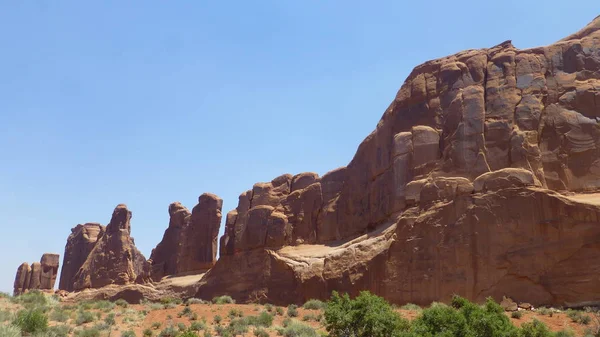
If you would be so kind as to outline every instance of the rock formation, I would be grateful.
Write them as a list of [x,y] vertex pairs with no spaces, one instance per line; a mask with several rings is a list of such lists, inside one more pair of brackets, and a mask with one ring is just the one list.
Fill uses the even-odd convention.
[[44,290],[53,290],[59,266],[59,254],[54,254],[46,253],[42,255],[40,262],[34,262],[30,267],[28,263],[23,263],[18,267],[15,279],[13,292],[15,296],[23,293],[29,290],[35,289]]
[[59,289],[69,291],[73,291],[74,277],[83,265],[92,250],[100,237],[104,234],[105,227],[97,223],[87,223],[85,224],[80,224],[71,229],[71,233],[68,238],[66,243],[59,285]]
[[197,296],[205,298],[227,293],[240,301],[261,300],[278,303],[328,297],[332,289],[355,293],[366,288],[396,303],[411,302],[421,304],[448,299],[455,293],[475,300],[506,295],[533,304],[570,305],[600,303],[600,206],[595,197],[568,194],[599,191],[600,179],[600,16],[579,32],[550,46],[520,50],[507,41],[488,49],[466,51],[424,63],[413,70],[371,134],[360,145],[349,165],[319,177],[313,173],[280,176],[268,183],[259,183],[240,196],[238,207],[227,214],[225,233],[221,239],[221,256],[214,267],[201,279]]
[[[66,247],[65,256],[65,265],[69,265],[68,274],[61,278],[64,289],[81,290],[87,288],[97,288],[112,284],[123,285],[137,282],[143,282],[149,272],[149,267],[144,256],[138,251],[130,234],[130,220],[132,215],[125,204],[119,204],[115,209],[109,224],[105,228],[96,224],[89,224],[77,226],[73,229]],[[74,270],[77,270],[74,276],[70,276]],[[89,249],[89,254],[84,258]]]
[[216,260],[218,235],[221,219],[222,199],[212,194],[204,193],[198,198],[198,203],[191,212],[177,201],[169,206],[169,213],[170,217],[169,226],[165,232],[162,240],[152,252],[150,259],[152,266],[152,280],[159,281],[163,276],[205,272],[215,264]]

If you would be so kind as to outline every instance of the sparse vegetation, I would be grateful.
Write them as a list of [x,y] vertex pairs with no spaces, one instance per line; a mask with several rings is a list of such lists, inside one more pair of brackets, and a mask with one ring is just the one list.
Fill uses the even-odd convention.
[[277,315],[283,316],[284,314],[284,309],[281,307],[277,307],[275,310]]
[[209,304],[210,302],[202,300],[203,299],[195,298],[189,298],[186,302],[186,304],[190,304],[188,305],[195,304]]
[[214,297],[211,301],[215,304],[234,304],[235,302],[230,296],[224,295],[225,296]]
[[162,324],[160,323],[162,322],[153,322],[151,326],[152,328],[156,330],[160,328]]
[[115,320],[115,314],[113,313],[111,313],[105,317],[104,322],[108,325],[113,326],[111,325],[115,325],[116,321]]
[[145,337],[151,337],[153,336],[153,332],[150,328],[146,328],[145,330],[144,328],[143,335]]
[[[317,332],[313,328],[305,324],[295,321],[293,321],[284,328],[282,332],[282,336],[287,337],[317,337]],[[344,335],[347,336],[352,336],[350,335]]]
[[62,322],[66,322],[69,318],[71,313],[67,311],[60,307],[57,307],[53,309],[54,310],[50,313],[49,317],[51,321]]
[[566,313],[567,315],[573,322],[581,324],[586,325],[590,324],[592,320],[590,316],[581,311],[569,309]]
[[219,315],[215,315],[213,319],[214,323],[219,324],[221,323],[222,319],[223,318]]
[[255,337],[270,337],[269,333],[264,329],[262,328],[255,328],[253,332]]
[[515,311],[511,312],[511,318],[520,319],[522,318],[523,314],[523,312],[521,311]]
[[121,337],[136,337],[136,335],[134,331],[132,330],[126,330],[128,331],[124,331],[121,333]]
[[266,303],[264,306],[265,310],[268,312],[272,312],[274,307],[273,306],[272,304]]
[[198,321],[194,322],[190,325],[189,329],[193,331],[200,331],[206,329],[206,325],[202,322],[196,322]]
[[228,314],[228,317],[231,319],[233,319],[237,317],[243,317],[243,311],[239,309],[231,309]]
[[71,327],[65,324],[61,325],[57,325],[49,327],[47,332],[47,336],[50,337],[68,337],[72,329]]
[[177,337],[178,333],[179,333],[177,329],[174,326],[170,325],[169,325],[159,333],[159,337]]
[[310,299],[312,300],[307,301],[303,306],[304,309],[313,310],[320,310],[325,309],[326,305],[327,304],[319,300],[314,299]]
[[545,324],[540,321],[534,318],[533,321],[522,324],[519,333],[518,337],[552,337],[552,334]]
[[92,328],[86,328],[75,330],[74,335],[77,337],[99,337],[100,335],[100,330],[94,327],[90,327]]
[[178,330],[181,331],[185,331],[187,328],[185,324],[186,323],[181,322],[177,324]]

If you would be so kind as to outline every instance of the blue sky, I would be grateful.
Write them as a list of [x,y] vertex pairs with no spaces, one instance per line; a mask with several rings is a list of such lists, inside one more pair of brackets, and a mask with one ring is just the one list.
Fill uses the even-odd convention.
[[81,222],[109,222],[113,207],[125,202],[133,212],[132,229],[138,248],[148,257],[168,225],[168,204],[179,200],[191,210],[201,192],[214,192],[224,199],[224,213],[237,206],[237,196],[258,181],[269,181],[280,174],[313,171],[321,174],[348,163],[362,139],[370,133],[414,65],[466,49],[490,47],[510,38],[518,49],[549,44],[581,28],[600,13],[598,1],[522,1],[420,1],[404,4],[399,1],[366,2],[362,1],[49,1],[0,1],[0,228],[0,291],[11,291],[16,268],[22,261],[35,262],[46,252],[62,253],[71,228]]

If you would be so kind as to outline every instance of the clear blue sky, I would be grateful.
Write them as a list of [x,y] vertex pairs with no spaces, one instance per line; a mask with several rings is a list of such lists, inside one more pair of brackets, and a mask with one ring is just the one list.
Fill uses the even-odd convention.
[[548,44],[580,29],[600,13],[598,1],[411,1],[279,1],[6,1],[0,2],[0,198],[0,291],[11,291],[16,268],[22,261],[35,262],[46,252],[62,253],[71,228],[81,222],[108,222],[116,204],[125,202],[133,212],[132,229],[138,248],[148,257],[168,226],[168,204],[179,200],[191,209],[202,192],[213,192],[224,198],[224,214],[237,205],[237,196],[258,181],[268,181],[282,173],[317,172],[321,174],[348,163],[362,139],[369,134],[413,67],[425,61],[471,48],[489,47],[511,38],[518,49]]

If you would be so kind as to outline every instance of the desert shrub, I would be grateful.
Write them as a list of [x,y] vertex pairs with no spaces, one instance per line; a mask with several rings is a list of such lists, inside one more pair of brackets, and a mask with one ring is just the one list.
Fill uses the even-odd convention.
[[284,312],[283,308],[281,307],[277,307],[275,310],[277,315],[283,316]]
[[203,299],[195,298],[189,298],[186,302],[186,304],[190,304],[188,305],[195,304],[209,304],[210,302],[202,300]]
[[80,310],[77,314],[76,319],[76,324],[79,325],[92,322],[96,320],[96,316],[93,312]]
[[553,313],[553,310],[549,308],[545,307],[540,307],[535,311],[542,315],[546,315],[552,317]]
[[152,337],[153,335],[153,331],[149,328],[147,328],[143,330],[143,336],[146,337]]
[[399,308],[403,310],[417,311],[421,311],[422,309],[421,307],[415,304],[409,303],[408,303],[404,305]]
[[259,337],[270,337],[268,333],[265,329],[261,328],[255,328],[253,332],[254,336]]
[[111,326],[116,324],[115,318],[115,314],[113,313],[111,313],[105,317],[104,321],[107,325],[111,325]]
[[231,309],[228,314],[228,317],[231,319],[233,319],[237,317],[243,317],[243,312],[241,310],[235,309]]
[[220,324],[221,320],[222,322],[222,317],[219,315],[215,315],[213,319],[214,323],[219,324]]
[[352,300],[347,293],[341,296],[334,291],[325,311],[326,324],[326,328],[330,336],[337,337],[352,335],[358,337],[379,337],[398,336],[403,331],[407,331],[409,327],[409,323],[393,310],[391,306],[382,298],[365,291],[361,292],[359,296]]
[[[466,319],[468,333],[477,336],[498,337],[511,336],[516,335],[517,331],[508,318],[504,313],[504,309],[491,298],[488,298],[483,306],[480,306],[470,302],[466,299],[460,298],[460,302],[462,302],[462,306],[458,308],[459,312]],[[457,305],[456,304],[453,300],[453,305]],[[454,297],[458,299],[460,297],[456,296]]]
[[114,309],[116,304],[116,303],[111,302],[106,300],[102,300],[95,303],[94,302],[93,308],[107,312]]
[[132,330],[126,330],[128,331],[124,331],[121,333],[121,337],[136,337],[136,335],[134,331]]
[[196,321],[198,318],[198,314],[194,312],[190,315],[189,316],[189,320],[194,321]]
[[303,306],[304,309],[315,310],[320,310],[325,308],[326,306],[327,305],[323,302],[319,300],[315,299],[310,299],[312,300],[307,301]]
[[187,329],[186,325],[183,323],[181,322],[177,324],[178,329],[179,331],[183,331]]
[[523,314],[523,312],[521,311],[513,311],[511,314],[511,318],[519,319],[522,318]]
[[225,296],[214,297],[211,301],[215,304],[234,304],[235,302],[230,296],[224,295]]
[[185,306],[183,310],[182,311],[178,313],[178,317],[187,316],[192,314],[193,312],[189,306]]
[[177,336],[179,332],[178,331],[174,326],[170,325],[169,325],[159,333],[159,337],[175,337]]
[[[65,324],[61,325],[58,325],[49,327],[47,331],[48,336],[61,337],[68,337],[72,330],[70,326]],[[0,334],[1,337],[3,335],[1,334]]]
[[188,330],[179,334],[178,337],[198,337],[197,333],[196,333],[192,331]]
[[11,295],[8,293],[4,292],[0,292],[0,298],[11,298]]
[[255,324],[254,325],[261,327],[271,327],[273,322],[273,316],[266,312],[261,312],[256,318]]
[[109,330],[111,327],[112,326],[104,322],[102,322],[94,325],[94,329],[95,328],[102,331],[105,330]]
[[575,333],[571,330],[560,330],[555,333],[554,337],[575,337]]
[[534,318],[533,321],[522,324],[518,336],[521,337],[552,337],[552,334],[545,324]]
[[21,337],[21,329],[17,326],[10,324],[12,325],[0,325],[0,336],[5,337]]
[[206,325],[204,323],[200,322],[194,322],[190,325],[189,329],[193,331],[200,331],[206,329]]
[[182,303],[183,301],[179,298],[169,297],[165,297],[160,299],[160,303],[165,304],[173,304],[178,305]]
[[71,314],[67,311],[59,307],[57,307],[50,313],[49,317],[51,321],[61,322],[65,322],[69,319],[70,315]]
[[591,316],[587,315],[580,311],[570,309],[568,310],[567,311],[567,315],[573,322],[585,325],[588,325],[591,321]]
[[248,319],[240,318],[239,319],[235,319],[230,321],[228,329],[234,336],[239,335],[243,335],[248,332],[248,330],[249,324]]
[[268,303],[267,302],[264,306],[266,311],[268,312],[272,312],[274,308],[272,304]]
[[286,327],[292,323],[292,319],[290,318],[285,318],[282,322],[283,327]]
[[160,323],[162,322],[153,322],[151,325],[152,328],[156,330],[160,328],[162,324]]
[[126,300],[122,299],[119,299],[115,301],[114,304],[123,308],[127,308],[129,304]]
[[75,330],[74,335],[77,337],[99,337],[100,335],[100,330],[99,330],[94,327],[90,327],[92,328],[86,328]]
[[303,316],[302,320],[305,321],[319,321],[321,317],[319,316],[321,315],[316,315],[311,313]]
[[[305,324],[295,321],[294,321],[289,324],[283,329],[282,334],[285,337],[316,337],[317,335],[316,331],[311,327]],[[344,335],[347,336],[352,336],[350,335]]]
[[89,310],[93,309],[94,305],[94,302],[92,301],[83,301],[78,304],[79,310]]
[[206,329],[204,332],[203,337],[212,337],[211,333],[209,329]]
[[165,305],[160,303],[149,303],[145,306],[150,310],[160,310],[165,309]]
[[28,309],[20,310],[13,321],[13,325],[18,326],[22,332],[28,334],[32,334],[40,332],[45,332],[48,327],[48,317],[44,313],[42,309],[38,308]]
[[234,336],[230,329],[220,325],[215,328],[215,332],[216,332],[218,336],[223,337],[232,337]]
[[293,304],[292,304],[287,307],[287,316],[290,317],[297,317],[298,315],[297,305]]

